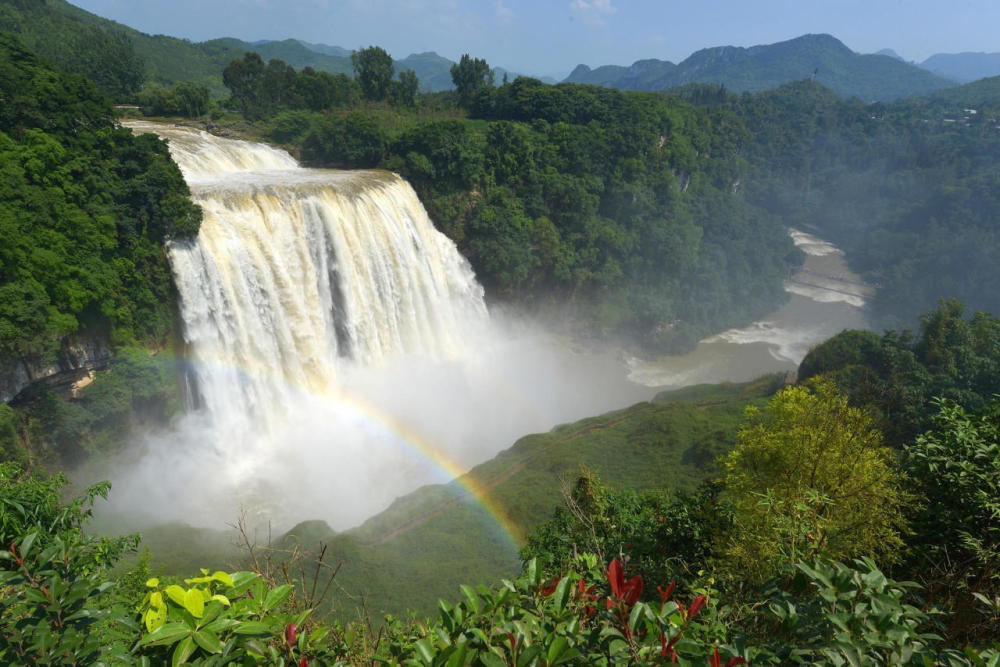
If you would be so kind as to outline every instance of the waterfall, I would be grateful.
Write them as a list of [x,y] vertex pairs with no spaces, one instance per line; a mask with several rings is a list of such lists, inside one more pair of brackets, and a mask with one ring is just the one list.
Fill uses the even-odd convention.
[[165,139],[205,217],[196,239],[168,243],[168,255],[179,295],[184,337],[198,401],[168,431],[147,434],[117,461],[111,510],[145,522],[165,519],[218,527],[234,521],[242,509],[285,529],[302,519],[323,518],[337,529],[350,527],[422,484],[446,482],[506,447],[522,435],[630,403],[647,395],[626,382],[619,360],[602,355],[582,355],[532,325],[487,313],[481,286],[453,243],[436,230],[412,188],[400,176],[382,171],[349,172],[301,168],[288,153],[258,143],[220,138],[194,129],[135,121],[127,123],[135,132],[154,132]]
[[488,320],[481,287],[453,243],[435,229],[411,186],[393,173],[369,171],[345,172],[301,168],[289,154],[265,145],[222,138],[188,128],[154,126],[169,141],[170,149],[205,216],[196,241],[171,243],[168,255],[180,297],[185,339],[192,351],[201,401],[211,414],[224,416],[234,410],[256,415],[258,422],[291,404],[291,392],[336,393],[345,363],[371,367],[403,353],[445,358],[461,356],[463,346]]

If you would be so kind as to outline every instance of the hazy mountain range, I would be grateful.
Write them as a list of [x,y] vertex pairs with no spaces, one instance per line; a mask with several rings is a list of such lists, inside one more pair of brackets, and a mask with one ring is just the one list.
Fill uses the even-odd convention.
[[[722,46],[699,50],[678,64],[658,59],[640,60],[629,66],[607,65],[594,68],[579,64],[565,80],[631,90],[661,90],[693,82],[717,83],[734,92],[768,90],[794,80],[813,79],[843,96],[857,96],[867,101],[888,100],[927,93],[1000,73],[1000,53],[936,54],[919,65],[906,62],[890,49],[867,55],[855,53],[832,35],[807,35],[774,44],[749,47]],[[0,0],[0,29],[18,33],[28,46],[44,55],[82,30],[97,29],[126,35],[145,64],[148,82],[164,84],[187,80],[207,86],[217,98],[228,94],[220,79],[223,68],[232,60],[254,50],[266,59],[278,58],[299,69],[308,66],[333,73],[353,74],[349,49],[333,45],[310,43],[292,39],[250,42],[228,37],[196,43],[163,35],[150,35],[82,10],[64,0],[49,0],[43,3],[15,3]],[[455,62],[430,50],[395,61],[397,71],[410,68],[417,74],[423,91],[439,91],[452,89],[450,69]],[[494,69],[497,81],[517,75],[498,66]]]
[[593,69],[580,64],[566,80],[570,82],[595,84],[629,90],[660,90],[694,82],[717,83],[734,92],[757,92],[772,89],[793,80],[813,79],[843,96],[857,96],[867,101],[888,100],[926,93],[953,86],[955,82],[888,55],[864,55],[856,53],[832,36],[821,34],[803,36],[783,42],[746,48],[729,46],[707,48],[696,52],[678,64],[654,59],[637,61],[629,67],[609,65]]

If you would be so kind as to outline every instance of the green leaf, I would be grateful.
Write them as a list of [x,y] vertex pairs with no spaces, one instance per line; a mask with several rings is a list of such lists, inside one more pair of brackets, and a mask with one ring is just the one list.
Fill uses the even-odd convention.
[[422,639],[415,642],[415,646],[419,655],[424,661],[428,665],[433,663],[434,654],[430,646],[426,640]]
[[223,571],[217,571],[212,574],[212,579],[216,580],[222,583],[227,586],[232,587],[235,585],[232,577],[227,573]]
[[185,624],[178,622],[172,622],[164,625],[144,636],[139,643],[140,646],[161,646],[173,644],[182,638],[190,634],[190,630]]
[[219,618],[206,624],[202,629],[215,633],[219,633],[232,628],[240,624],[240,622],[234,619],[228,618]]
[[209,653],[220,653],[222,649],[222,644],[218,637],[204,628],[192,635],[195,642],[203,649]]
[[179,643],[175,648],[172,655],[171,667],[176,667],[187,662],[188,658],[193,654],[196,649],[196,646],[192,638],[189,636]]
[[469,603],[470,607],[478,614],[480,609],[480,599],[476,592],[471,587],[464,585],[460,585],[460,589],[463,594]]
[[201,591],[196,589],[191,589],[186,592],[183,604],[184,608],[196,618],[201,618],[204,612],[204,605],[205,601]]
[[247,571],[240,571],[232,574],[233,583],[233,590],[229,595],[230,598],[239,596],[246,592],[247,588],[260,576],[255,573]]
[[167,617],[167,608],[161,603],[161,607],[153,607],[147,610],[143,617],[146,628],[148,632],[152,632],[163,626]]
[[146,586],[152,588],[157,588],[159,584],[159,579],[157,578],[149,578],[145,583]]
[[20,547],[21,557],[26,558],[29,553],[31,548],[37,537],[37,532],[30,532],[22,541]]
[[631,611],[629,618],[629,629],[635,634],[638,630],[638,625],[642,619],[644,606],[642,603],[637,603]]
[[553,596],[555,602],[556,608],[560,613],[564,610],[569,599],[571,587],[571,578],[564,575],[557,586]]
[[270,634],[272,631],[272,626],[269,624],[257,621],[247,621],[240,624],[232,630],[234,633],[240,635],[259,635]]
[[464,666],[468,647],[467,643],[463,641],[455,645],[455,649],[447,662],[447,667],[460,667]]
[[287,584],[275,588],[268,592],[263,604],[263,608],[265,612],[270,611],[283,603],[290,596],[293,591],[293,586]]
[[566,650],[568,646],[568,642],[565,637],[557,636],[550,645],[547,654],[547,659],[549,663],[555,663]]
[[231,606],[231,602],[226,596],[219,594],[215,594],[209,599],[220,602],[223,606],[227,607]]
[[167,587],[164,591],[170,599],[178,605],[184,607],[186,595],[185,589],[177,585],[172,585]]

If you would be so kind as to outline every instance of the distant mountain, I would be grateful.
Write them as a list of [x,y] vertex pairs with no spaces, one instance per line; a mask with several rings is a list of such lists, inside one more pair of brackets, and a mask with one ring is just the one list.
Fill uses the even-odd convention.
[[246,42],[233,38],[221,38],[201,43],[200,46],[225,48],[243,54],[250,51],[257,52],[264,60],[279,59],[299,70],[307,66],[318,70],[338,74],[354,75],[349,52],[346,57],[330,55],[313,50],[297,40],[291,39],[253,43]]
[[[298,69],[308,67],[336,74],[353,75],[352,50],[337,46],[291,39],[248,42],[233,38],[222,38],[196,43],[163,35],[152,36],[81,9],[63,0],[28,1],[0,0],[0,29],[18,34],[27,46],[45,58],[59,64],[60,59],[73,58],[66,45],[72,36],[93,30],[126,36],[145,65],[147,83],[167,85],[180,81],[189,81],[208,87],[214,97],[224,97],[229,94],[222,82],[222,72],[228,63],[250,51],[258,52],[264,60],[279,59]],[[412,55],[393,61],[397,72],[407,69],[414,71],[420,82],[421,90],[429,93],[453,89],[450,69],[454,62],[431,51]],[[506,70],[496,68],[498,84]]]
[[890,48],[885,48],[887,49],[882,49],[874,53],[874,55],[882,55],[891,57],[901,61],[905,62],[903,58],[897,54],[894,50]]
[[328,55],[350,58],[352,50],[341,47],[319,43],[311,43],[300,40],[298,40],[302,45],[311,50]]
[[679,64],[658,60],[641,60],[628,67],[608,65],[592,69],[580,64],[565,81],[594,84],[629,90],[661,90],[695,82],[720,84],[734,92],[758,92],[772,89],[794,80],[813,79],[845,97],[857,96],[866,101],[886,101],[941,89],[954,85],[951,81],[888,55],[863,55],[855,53],[834,37],[822,34],[803,36],[783,42],[746,48],[729,46],[715,47],[697,51]]
[[973,82],[935,92],[912,100],[914,103],[927,105],[936,108],[941,107],[952,112],[967,109],[987,109],[1000,110],[1000,75],[988,78],[983,78]]
[[411,69],[418,77],[421,91],[436,92],[454,89],[451,77],[450,68],[456,63],[432,51],[418,54],[412,54],[400,61],[395,62],[396,70]]
[[921,63],[920,67],[939,75],[963,83],[1000,75],[1000,53],[964,52],[963,53],[949,54],[942,53],[933,55]]
[[80,35],[94,30],[126,36],[145,64],[147,82],[167,84],[179,81],[190,81],[208,87],[215,96],[220,97],[229,93],[222,83],[221,72],[229,61],[242,55],[245,51],[226,44],[195,44],[188,41],[162,35],[151,36],[124,25],[87,12],[63,0],[16,2],[12,0],[0,0],[0,30],[17,33],[26,46],[44,58],[58,65],[66,58],[72,56],[67,47]]

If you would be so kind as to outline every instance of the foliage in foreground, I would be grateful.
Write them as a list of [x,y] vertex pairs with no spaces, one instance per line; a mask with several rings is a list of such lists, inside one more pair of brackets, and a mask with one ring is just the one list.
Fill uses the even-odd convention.
[[[996,588],[980,586],[995,575],[995,474],[1000,404],[973,418],[951,404],[942,403],[936,431],[923,435],[904,455],[915,486],[938,475],[942,488],[927,485],[926,509],[893,552],[923,552],[932,565],[943,560],[936,550],[966,547],[982,569],[942,596],[934,588],[898,579],[868,554],[890,561],[892,556],[843,527],[837,513],[878,526],[877,514],[894,515],[892,493],[905,497],[902,481],[878,466],[895,465],[871,438],[873,424],[822,381],[780,391],[763,410],[751,409],[729,463],[762,444],[773,448],[754,484],[744,485],[729,465],[727,477],[692,494],[623,494],[602,488],[595,478],[585,476],[569,495],[568,509],[530,538],[521,575],[496,587],[463,585],[458,603],[439,602],[439,621],[387,617],[377,624],[367,616],[345,626],[322,618],[322,602],[339,568],[319,587],[323,556],[315,560],[315,574],[295,577],[288,566],[262,568],[251,550],[252,571],[210,572],[182,580],[110,575],[107,568],[135,543],[128,538],[109,541],[85,536],[80,529],[94,497],[108,491],[104,484],[64,507],[57,496],[64,479],[39,480],[21,475],[15,465],[0,469],[5,549],[1,554],[0,657],[40,664],[89,664],[103,660],[117,664],[318,664],[461,665],[776,664],[999,665]],[[806,535],[805,548],[783,548],[761,568],[734,556],[733,546],[748,539],[786,543],[789,536]],[[887,496],[876,495],[867,517],[845,500],[881,486]],[[751,522],[753,498],[768,515],[768,521]],[[842,496],[852,474],[862,479],[862,487]],[[957,613],[953,599],[975,600]],[[794,471],[812,469],[817,476],[801,476]],[[935,543],[931,531],[945,535]]]

